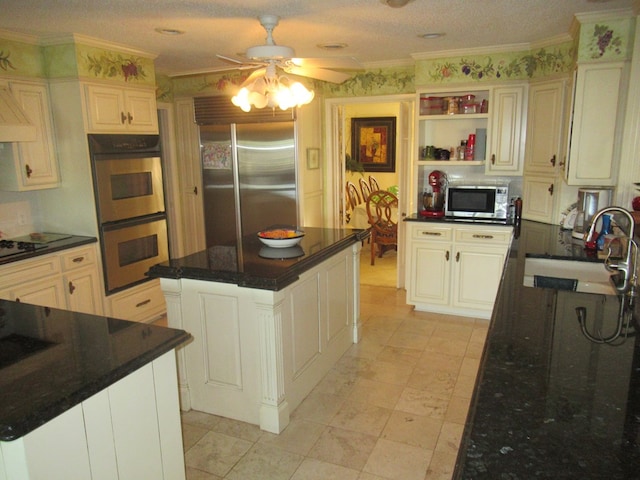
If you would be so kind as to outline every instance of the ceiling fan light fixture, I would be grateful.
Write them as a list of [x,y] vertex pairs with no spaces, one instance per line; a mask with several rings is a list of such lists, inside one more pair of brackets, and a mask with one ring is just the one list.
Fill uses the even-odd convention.
[[314,92],[309,90],[299,82],[290,80],[287,76],[279,76],[267,73],[263,76],[259,77],[249,84],[242,87],[232,99],[232,103],[246,112],[250,111],[252,106],[259,109],[269,107],[273,109],[277,107],[283,110],[296,106],[300,107],[311,102],[314,97]]

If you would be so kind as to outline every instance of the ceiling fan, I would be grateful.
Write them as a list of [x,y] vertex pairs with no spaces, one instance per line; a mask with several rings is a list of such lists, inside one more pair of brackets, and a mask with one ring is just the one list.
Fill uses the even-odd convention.
[[[220,59],[236,65],[233,69],[245,70],[256,69],[249,77],[248,81],[263,75],[272,75],[277,67],[290,74],[312,78],[333,83],[341,83],[350,78],[352,74],[332,69],[349,70],[355,70],[362,69],[362,65],[353,57],[301,58],[296,58],[293,48],[275,44],[273,37],[273,31],[279,22],[279,17],[275,15],[263,15],[257,18],[267,33],[266,44],[248,48],[245,53],[246,59],[243,59],[225,55],[216,55]],[[224,69],[215,69],[219,71]]]

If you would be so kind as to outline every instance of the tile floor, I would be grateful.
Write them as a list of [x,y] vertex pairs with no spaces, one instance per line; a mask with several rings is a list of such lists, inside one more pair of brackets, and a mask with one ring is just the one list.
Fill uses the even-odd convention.
[[[187,479],[193,480],[237,479],[302,480],[338,479],[351,480],[415,480],[450,479],[465,420],[488,325],[486,320],[414,312],[405,303],[405,291],[395,289],[395,269],[387,281],[390,286],[366,284],[382,283],[375,269],[379,264],[376,258],[376,266],[361,271],[361,317],[363,321],[363,340],[352,347],[292,414],[289,426],[279,435],[263,432],[256,426],[194,411],[184,413],[182,417]],[[395,252],[388,252],[382,260],[395,263]],[[369,259],[366,243],[362,257]]]

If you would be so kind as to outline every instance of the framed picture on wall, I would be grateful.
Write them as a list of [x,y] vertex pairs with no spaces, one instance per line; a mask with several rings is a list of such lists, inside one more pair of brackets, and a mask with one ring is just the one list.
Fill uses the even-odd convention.
[[396,126],[396,117],[366,117],[364,118],[352,118],[351,123],[352,158],[363,166],[365,172],[395,172]]

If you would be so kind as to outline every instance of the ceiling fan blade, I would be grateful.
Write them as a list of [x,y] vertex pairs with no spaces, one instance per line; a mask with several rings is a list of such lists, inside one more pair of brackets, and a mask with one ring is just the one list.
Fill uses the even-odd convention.
[[247,85],[251,83],[257,78],[265,75],[267,70],[266,67],[262,67],[264,68],[259,68],[251,73],[247,78],[242,84],[241,86],[243,86]]
[[356,70],[364,68],[358,60],[353,57],[325,57],[323,58],[293,58],[289,61],[294,65],[301,67],[341,69]]
[[243,64],[247,63],[246,60],[229,56],[218,54],[215,56],[222,60],[231,63],[239,64]]
[[309,67],[298,67],[293,65],[289,65],[284,69],[287,73],[307,77],[338,84],[343,82],[352,77],[351,74],[326,69]]

